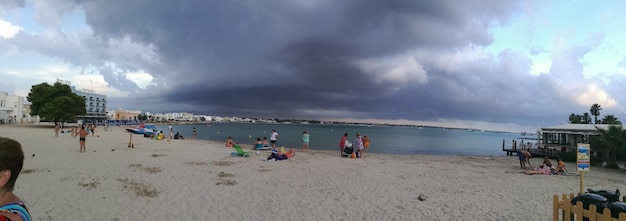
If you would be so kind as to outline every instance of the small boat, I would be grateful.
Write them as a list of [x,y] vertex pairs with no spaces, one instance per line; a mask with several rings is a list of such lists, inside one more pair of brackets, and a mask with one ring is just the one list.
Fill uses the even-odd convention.
[[151,135],[157,130],[156,126],[152,125],[145,125],[142,123],[139,127],[135,128],[136,127],[132,127],[126,128],[126,131],[136,134],[142,134],[150,136]]

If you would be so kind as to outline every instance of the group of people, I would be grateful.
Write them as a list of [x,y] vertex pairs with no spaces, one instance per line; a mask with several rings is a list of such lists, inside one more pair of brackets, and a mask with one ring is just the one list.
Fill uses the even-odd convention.
[[517,152],[520,161],[520,165],[522,169],[526,169],[526,164],[533,169],[523,171],[526,174],[544,174],[548,175],[555,174],[562,174],[567,172],[567,170],[564,161],[559,157],[557,157],[557,164],[555,167],[552,162],[548,156],[544,156],[543,162],[539,166],[532,168],[529,160],[532,156],[527,150],[522,150]]
[[343,137],[341,139],[339,143],[341,157],[342,156],[346,148],[353,148],[352,151],[352,157],[355,158],[365,158],[363,152],[366,152],[370,144],[370,140],[368,136],[367,135],[363,136],[362,137],[360,133],[355,133],[355,139],[354,143],[350,142],[348,139],[348,133],[345,133]]
[[[71,135],[73,139],[74,138],[79,135],[79,148],[80,148],[79,152],[86,152],[86,148],[85,144],[87,135],[91,132],[92,136],[94,135],[95,131],[95,124],[91,124],[86,127],[85,125],[75,126],[73,126],[70,130]],[[56,122],[54,127],[55,137],[58,137],[58,134],[60,129],[60,125]]]

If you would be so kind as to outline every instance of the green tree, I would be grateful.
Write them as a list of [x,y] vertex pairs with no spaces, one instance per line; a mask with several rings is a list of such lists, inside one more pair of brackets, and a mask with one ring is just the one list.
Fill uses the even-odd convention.
[[602,150],[606,150],[608,152],[607,167],[612,168],[619,168],[617,162],[617,158],[618,152],[622,152],[626,146],[626,132],[621,125],[610,125],[606,130],[600,128],[596,126],[596,128],[600,133],[600,146],[598,149]]
[[27,99],[32,103],[31,108],[31,115],[38,115],[41,119],[45,121],[62,122],[69,121],[71,122],[76,121],[78,115],[86,115],[85,101],[84,98],[72,92],[69,86],[58,82],[53,85],[44,82],[37,85],[33,85],[28,95]]
[[594,124],[596,124],[598,123],[598,119],[597,118],[600,114],[600,112],[602,109],[600,105],[598,104],[593,104],[590,109],[590,112],[592,116],[593,114],[595,121],[594,119]]
[[617,118],[613,115],[606,115],[606,117],[605,115],[601,121],[602,124],[622,124],[621,121],[617,120],[619,119]]
[[591,115],[590,117],[589,113],[585,112],[582,116],[582,122],[580,123],[585,124],[591,124]]
[[570,113],[569,119],[570,120],[568,120],[570,124],[581,124],[582,122],[582,116],[577,114],[572,113],[571,115]]
[[137,117],[138,120],[144,121],[148,119],[148,116],[145,114],[139,114]]

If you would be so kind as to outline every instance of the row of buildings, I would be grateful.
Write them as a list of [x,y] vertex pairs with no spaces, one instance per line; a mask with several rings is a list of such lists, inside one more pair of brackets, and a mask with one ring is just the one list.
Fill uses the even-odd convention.
[[[37,123],[40,121],[40,117],[30,115],[30,109],[31,105],[24,97],[16,95],[9,95],[8,92],[0,91],[0,124],[12,124],[33,123]],[[77,117],[81,120],[84,121],[96,122],[105,120],[107,117],[107,99],[106,95],[96,93],[92,90],[82,89],[83,90],[78,90],[68,81],[57,79],[57,82],[68,85],[74,93],[82,97],[85,101],[86,115]]]

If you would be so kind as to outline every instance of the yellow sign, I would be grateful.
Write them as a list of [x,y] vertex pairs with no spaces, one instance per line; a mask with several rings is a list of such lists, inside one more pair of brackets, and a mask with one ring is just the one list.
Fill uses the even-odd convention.
[[577,148],[577,171],[589,171],[590,169],[590,144],[588,144],[578,143]]

